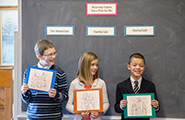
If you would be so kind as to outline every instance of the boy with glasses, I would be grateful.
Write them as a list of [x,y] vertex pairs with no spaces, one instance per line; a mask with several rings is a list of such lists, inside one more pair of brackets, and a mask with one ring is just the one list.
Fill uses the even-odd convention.
[[[54,44],[49,40],[41,40],[37,42],[34,49],[35,51],[36,56],[39,60],[37,64],[35,67],[48,69],[55,70],[57,71],[54,87],[53,89],[49,89],[48,93],[38,92],[32,92],[29,90],[29,86],[25,84],[22,85],[21,89],[22,95],[22,99],[27,105],[28,103],[27,114],[27,119],[30,120],[61,120],[62,118],[62,102],[67,100],[68,96],[68,91],[67,86],[66,75],[64,71],[60,68],[55,65],[55,61],[57,53]],[[27,70],[25,70],[23,77],[23,84],[26,78],[27,74]]]

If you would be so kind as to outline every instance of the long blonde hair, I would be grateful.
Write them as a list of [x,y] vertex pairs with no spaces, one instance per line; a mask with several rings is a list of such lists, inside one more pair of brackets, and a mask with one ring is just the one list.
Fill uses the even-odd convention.
[[88,84],[93,84],[94,80],[99,78],[99,73],[97,69],[97,71],[93,77],[92,79],[90,71],[91,62],[99,58],[93,53],[91,52],[85,52],[81,57],[79,61],[79,65],[80,63],[77,74],[77,78],[78,78],[81,80],[79,81],[85,84],[90,83]]

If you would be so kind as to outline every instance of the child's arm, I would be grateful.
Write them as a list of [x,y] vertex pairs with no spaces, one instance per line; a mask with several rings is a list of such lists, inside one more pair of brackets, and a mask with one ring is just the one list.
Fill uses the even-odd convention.
[[53,99],[60,102],[66,101],[68,98],[68,89],[67,85],[66,76],[65,71],[64,73],[61,69],[61,71],[57,71],[57,73],[56,80],[58,84],[57,88],[56,85],[54,89],[51,89],[48,91],[50,96],[51,97],[55,98]]
[[29,86],[25,84],[24,83],[25,83],[27,70],[25,70],[23,75],[23,84],[21,88],[21,90],[22,96],[21,96],[23,101],[27,104],[28,104],[31,98],[31,94],[32,96],[30,89],[29,91]]
[[90,112],[88,111],[86,112],[82,112],[81,115],[82,117],[87,118],[89,116]]
[[[155,84],[153,84],[153,89],[155,97],[155,98],[156,99],[151,101],[152,106],[156,109],[156,111],[157,113],[160,109],[159,101],[157,95],[156,91]],[[151,91],[151,93],[152,93],[152,92]]]
[[97,119],[99,117],[103,115],[103,112],[91,112],[91,116],[93,119]]
[[106,83],[103,81],[102,80],[103,84],[102,88],[103,92],[103,109],[104,109],[103,113],[104,115],[107,111],[110,105],[109,102],[107,92]]
[[49,91],[48,92],[50,97],[54,98],[56,95],[56,89],[49,89]]
[[28,92],[29,86],[25,84],[23,84],[21,88],[21,90],[22,94],[26,94],[27,90]]
[[120,103],[123,99],[123,93],[121,89],[121,86],[119,85],[117,85],[116,94],[116,102],[114,106],[115,111],[118,113],[122,113],[123,111],[123,109],[121,109],[120,104]]
[[121,100],[120,103],[120,107],[123,111],[124,106],[125,108],[127,104],[127,100]]
[[157,112],[159,109],[159,102],[157,100],[153,100],[152,99],[151,104],[155,109],[156,107]]
[[69,88],[68,96],[69,96],[66,106],[66,108],[69,112],[74,113],[73,99],[73,92],[75,89],[75,84],[72,82],[74,81],[72,81]]

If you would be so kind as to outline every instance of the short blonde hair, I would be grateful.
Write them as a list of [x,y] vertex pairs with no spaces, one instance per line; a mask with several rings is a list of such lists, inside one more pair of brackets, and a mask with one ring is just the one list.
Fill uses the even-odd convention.
[[45,50],[47,50],[49,48],[55,48],[54,44],[49,40],[43,39],[41,40],[39,40],[35,45],[34,50],[37,58],[39,54],[40,55],[43,56]]
[[79,61],[79,65],[80,63],[77,74],[77,78],[81,79],[80,80],[80,82],[85,83],[83,84],[88,83],[92,84],[94,81],[94,80],[99,78],[99,73],[97,69],[97,71],[93,77],[93,78],[92,80],[90,70],[91,62],[97,59],[99,58],[93,53],[91,52],[85,52],[81,57]]

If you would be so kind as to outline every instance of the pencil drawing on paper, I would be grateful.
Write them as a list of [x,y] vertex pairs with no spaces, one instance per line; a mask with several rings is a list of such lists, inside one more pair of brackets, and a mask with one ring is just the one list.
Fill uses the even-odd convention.
[[39,90],[48,91],[50,89],[52,78],[53,73],[48,71],[41,70],[35,69],[31,69],[30,72],[28,83],[28,84],[30,88]]
[[131,114],[134,115],[146,115],[147,111],[146,104],[145,106],[146,100],[142,100],[142,99],[138,97],[139,98],[137,98],[132,101],[133,103],[131,107]]
[[128,112],[128,116],[147,116],[152,114],[151,102],[151,98],[147,96],[129,96],[128,98],[127,96],[128,104],[127,108]]
[[100,109],[99,96],[99,91],[90,91],[86,92],[88,91],[84,91],[82,92],[78,92],[77,95],[77,110],[96,110]]
[[89,110],[94,110],[95,108],[94,103],[94,99],[92,94],[84,93],[82,98],[82,102],[83,101],[81,105],[82,109],[86,110],[91,109]]

